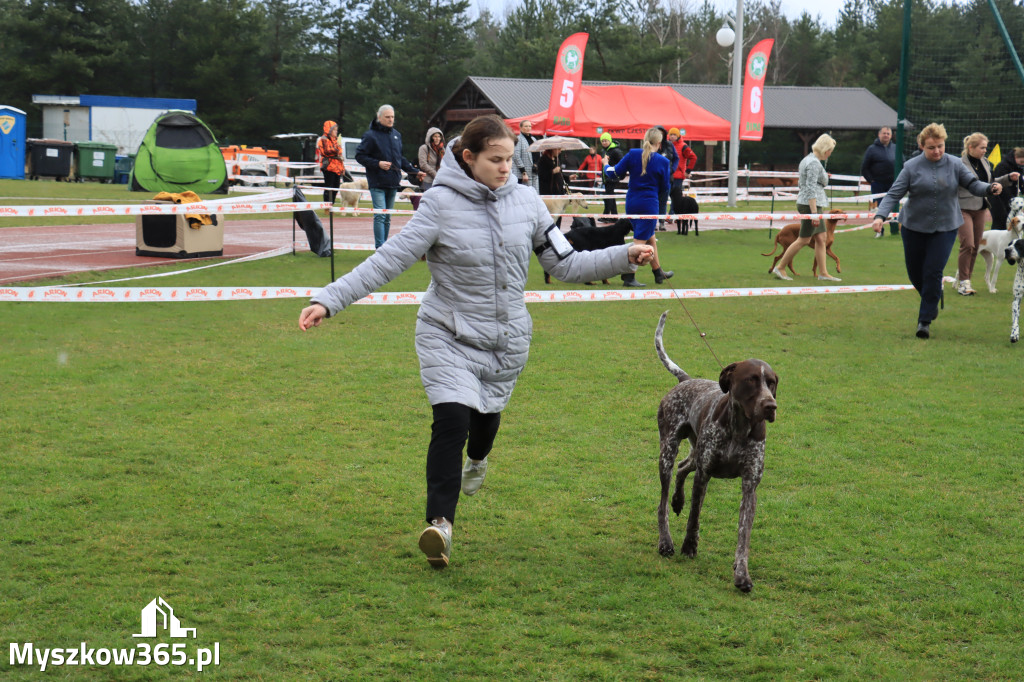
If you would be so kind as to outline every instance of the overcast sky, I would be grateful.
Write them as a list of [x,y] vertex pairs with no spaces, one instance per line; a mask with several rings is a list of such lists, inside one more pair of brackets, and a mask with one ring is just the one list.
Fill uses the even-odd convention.
[[[813,17],[819,17],[826,26],[834,27],[840,10],[844,4],[844,0],[782,0],[782,7],[785,14],[789,17],[795,19],[805,10]],[[488,8],[495,15],[499,17],[504,16],[506,6],[513,7],[519,4],[519,0],[471,0],[471,7],[478,8]],[[712,0],[713,5],[723,14],[728,11],[735,11],[736,5],[735,0]]]

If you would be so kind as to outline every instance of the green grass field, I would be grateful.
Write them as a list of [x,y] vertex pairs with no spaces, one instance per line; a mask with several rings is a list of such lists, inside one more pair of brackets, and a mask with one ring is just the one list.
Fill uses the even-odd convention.
[[[716,378],[719,367],[677,302],[531,304],[535,325],[531,360],[505,413],[484,489],[460,505],[451,568],[431,570],[415,545],[423,523],[425,454],[430,417],[413,348],[414,306],[356,306],[307,334],[296,329],[301,300],[139,304],[0,303],[0,440],[4,451],[0,509],[0,645],[125,648],[144,642],[220,648],[220,665],[198,674],[188,666],[52,667],[0,664],[4,679],[89,679],[362,680],[366,679],[723,680],[1010,680],[1023,678],[1024,604],[1019,568],[1024,480],[1020,448],[1020,349],[1008,342],[1011,268],[1003,267],[999,294],[950,295],[928,341],[915,339],[917,296],[910,292],[685,301],[722,363],[759,356],[780,374],[778,421],[769,426],[766,466],[751,546],[752,593],[744,596],[731,585],[739,499],[739,481],[714,480],[705,500],[699,556],[664,559],[657,554],[657,405],[674,381],[655,356],[652,333],[662,310],[671,310],[664,340],[671,358],[694,375]],[[764,231],[661,235],[660,252],[678,287],[772,286]],[[323,285],[329,264],[307,253],[159,279],[159,286]],[[905,283],[900,242],[861,231],[837,237],[845,284]],[[160,595],[198,638],[139,640],[141,608]],[[423,291],[430,276],[422,262],[387,286],[391,291]],[[810,253],[797,257],[798,284],[810,284]],[[361,261],[366,253],[338,253],[339,274]],[[527,288],[546,289],[535,261]],[[671,519],[679,543],[686,515]]]

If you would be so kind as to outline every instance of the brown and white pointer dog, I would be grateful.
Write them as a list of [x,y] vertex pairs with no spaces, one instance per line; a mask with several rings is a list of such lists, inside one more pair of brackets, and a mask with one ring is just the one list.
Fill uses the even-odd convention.
[[667,356],[661,341],[668,311],[661,316],[655,335],[655,346],[662,363],[680,382],[662,399],[659,409],[661,499],[658,509],[659,551],[664,557],[672,556],[675,550],[669,528],[668,495],[680,443],[684,438],[690,441],[690,455],[679,464],[672,507],[677,515],[681,512],[685,498],[683,487],[687,475],[694,472],[694,479],[687,528],[681,551],[688,557],[696,557],[699,537],[699,517],[709,478],[741,478],[742,497],[739,518],[738,541],[734,564],[734,585],[742,591],[749,592],[753,586],[748,569],[750,536],[756,508],[756,489],[763,474],[766,431],[766,422],[774,422],[777,408],[776,397],[778,377],[767,363],[756,359],[730,364],[721,373],[718,381],[690,377]]

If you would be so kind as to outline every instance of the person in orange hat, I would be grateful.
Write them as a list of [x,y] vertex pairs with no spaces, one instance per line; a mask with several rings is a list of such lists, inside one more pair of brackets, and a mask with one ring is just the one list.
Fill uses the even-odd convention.
[[[323,174],[325,187],[337,189],[345,172],[343,153],[342,148],[338,141],[338,126],[333,120],[326,120],[323,125],[324,135],[318,139],[317,146],[318,155],[321,160],[321,169]],[[324,194],[324,200],[333,204],[338,191],[329,191],[325,189]]]

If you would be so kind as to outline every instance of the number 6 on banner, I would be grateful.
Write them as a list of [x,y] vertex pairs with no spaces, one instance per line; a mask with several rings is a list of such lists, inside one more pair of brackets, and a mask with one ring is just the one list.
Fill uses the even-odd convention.
[[573,105],[574,96],[573,87],[574,83],[570,80],[563,80],[561,93],[559,101],[560,105],[567,108]]
[[753,86],[750,93],[750,112],[753,114],[759,114],[761,107],[761,90],[758,86]]

